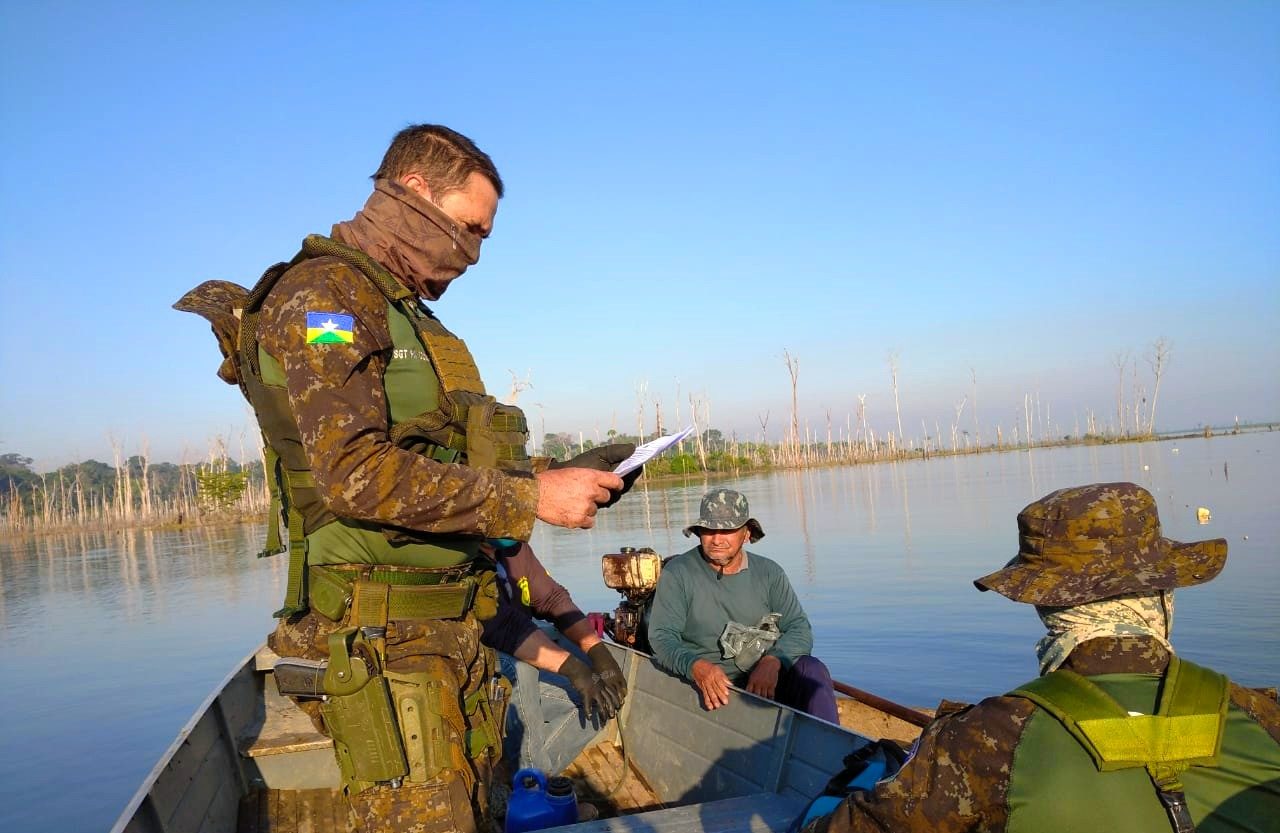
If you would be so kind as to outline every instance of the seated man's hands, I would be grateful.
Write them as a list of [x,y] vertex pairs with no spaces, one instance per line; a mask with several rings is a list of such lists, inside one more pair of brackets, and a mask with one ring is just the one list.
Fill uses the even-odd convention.
[[594,526],[596,512],[600,506],[609,504],[613,499],[613,493],[621,491],[624,487],[623,479],[610,472],[575,467],[552,469],[534,475],[540,484],[536,512],[537,518],[553,525],[568,528],[590,528]]
[[[553,461],[547,466],[550,470],[566,468],[582,468],[611,472],[617,465],[625,460],[635,452],[636,446],[632,443],[616,443],[593,448],[564,462]],[[628,491],[643,472],[643,466],[623,476],[621,489],[612,492],[611,498],[601,505],[606,508],[614,504]]]
[[694,662],[691,668],[691,672],[695,684],[702,696],[704,706],[709,712],[729,703],[730,680],[721,668],[707,660],[699,659]]
[[781,662],[777,657],[770,655],[764,655],[752,669],[745,687],[750,692],[769,699],[774,699],[779,675],[781,668]]

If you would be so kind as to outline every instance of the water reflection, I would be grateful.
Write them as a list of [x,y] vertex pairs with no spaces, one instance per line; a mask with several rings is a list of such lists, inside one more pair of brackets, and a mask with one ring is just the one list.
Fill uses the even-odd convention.
[[[904,552],[906,566],[909,571],[912,567],[911,520],[910,513],[909,485],[905,479],[900,479],[898,483],[902,498],[903,514]],[[898,463],[893,465],[896,474]]]
[[[1231,539],[1231,559],[1224,577],[1193,591],[1181,607],[1175,643],[1182,650],[1202,650],[1204,661],[1241,659],[1226,671],[1261,684],[1279,680],[1280,578],[1267,565],[1266,546],[1274,550],[1278,523],[1269,497],[1275,491],[1274,459],[1280,451],[1276,434],[1259,434],[1181,442],[1178,455],[1165,443],[1046,449],[751,476],[711,484],[700,479],[667,489],[637,488],[644,500],[627,499],[598,517],[598,527],[588,535],[540,528],[533,541],[540,552],[554,551],[557,577],[586,605],[609,610],[617,601],[600,587],[597,555],[622,545],[649,546],[668,556],[693,546],[677,532],[696,518],[700,496],[712,485],[727,485],[744,492],[769,535],[752,549],[779,561],[789,572],[815,625],[819,651],[840,677],[913,703],[927,705],[946,695],[969,700],[995,687],[1017,684],[1036,670],[1030,651],[1039,627],[1030,609],[974,590],[970,581],[1006,562],[1017,549],[1015,514],[1025,505],[1055,489],[1092,482],[1128,480],[1142,484],[1157,496],[1167,535],[1187,541],[1220,534]],[[1194,506],[1216,505],[1212,529],[1195,525]],[[1243,621],[1226,621],[1209,613],[1224,607],[1249,611]],[[1228,456],[1232,477],[1221,471]]]
[[798,472],[793,472],[791,479],[793,506],[799,517],[799,525],[803,544],[804,570],[806,578],[811,582],[815,579],[816,575],[813,541],[810,535],[808,521],[808,501],[805,494],[805,486],[818,487],[826,481],[819,479],[806,477]]
[[[589,532],[538,527],[532,541],[542,560],[585,610],[612,610],[619,598],[600,581],[600,556],[624,546],[649,546],[667,556],[696,545],[679,531],[696,520],[702,494],[723,484],[744,492],[769,536],[751,548],[785,567],[815,627],[815,649],[839,679],[907,704],[931,706],[943,697],[967,700],[1010,688],[1035,674],[1032,646],[1042,630],[1031,608],[974,590],[970,580],[1003,564],[1017,549],[1015,514],[1026,504],[1059,487],[1131,479],[1155,493],[1167,536],[1181,540],[1227,537],[1231,554],[1224,574],[1203,587],[1180,590],[1173,642],[1178,651],[1253,686],[1280,683],[1280,572],[1275,569],[1280,523],[1275,510],[1280,433],[1195,440],[1164,443],[1050,449],[754,475],[657,487],[643,480]],[[0,541],[0,665],[11,672],[0,694],[6,725],[0,736],[0,781],[28,801],[0,803],[0,829],[100,829],[106,826],[209,688],[264,637],[284,591],[287,558],[257,559],[264,531],[252,525],[231,528],[87,533]],[[62,800],[61,784],[82,784],[83,805]],[[1197,524],[1196,506],[1212,508],[1211,525]]]

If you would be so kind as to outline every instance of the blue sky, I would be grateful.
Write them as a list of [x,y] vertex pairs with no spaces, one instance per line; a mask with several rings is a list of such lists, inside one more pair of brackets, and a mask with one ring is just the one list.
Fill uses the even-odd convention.
[[709,403],[713,426],[753,438],[767,412],[770,438],[780,438],[791,404],[783,350],[798,358],[800,418],[824,436],[827,410],[840,428],[865,393],[870,425],[881,434],[895,424],[886,355],[897,351],[904,431],[947,429],[975,374],[982,431],[1010,430],[1030,392],[1065,434],[1092,409],[1104,421],[1115,411],[1116,352],[1141,356],[1160,335],[1174,344],[1157,412],[1158,428],[1280,418],[1280,12],[1275,3],[979,3],[425,4],[4,3],[0,31],[0,374],[0,450],[35,457],[38,469],[147,446],[154,460],[199,459],[218,435],[237,449],[254,424],[237,391],[216,379],[217,349],[204,321],[169,309],[186,288],[213,277],[250,285],[267,265],[292,256],[301,239],[355,213],[390,137],[409,122],[440,121],[466,133],[493,156],[509,187],[481,261],[433,308],[470,345],[493,392],[507,393],[514,373],[533,382],[519,397],[537,430],[634,431],[641,388],[651,431],[655,399],[669,424],[688,421],[690,394]]

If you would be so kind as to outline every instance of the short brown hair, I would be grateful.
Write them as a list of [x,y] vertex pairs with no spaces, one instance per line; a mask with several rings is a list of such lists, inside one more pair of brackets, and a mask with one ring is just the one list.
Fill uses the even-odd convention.
[[499,197],[503,197],[504,187],[493,160],[467,137],[445,126],[430,124],[419,124],[407,127],[396,134],[372,179],[397,180],[406,174],[417,173],[425,178],[435,193],[447,192],[461,188],[470,174],[479,173],[489,180]]

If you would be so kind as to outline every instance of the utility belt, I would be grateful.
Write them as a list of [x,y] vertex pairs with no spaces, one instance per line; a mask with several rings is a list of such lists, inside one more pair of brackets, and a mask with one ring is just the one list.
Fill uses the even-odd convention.
[[476,574],[471,564],[445,568],[395,567],[351,564],[347,565],[313,565],[308,568],[308,592],[310,607],[332,621],[341,622],[357,602],[361,610],[351,618],[370,622],[373,627],[385,627],[387,620],[408,619],[460,619],[474,606],[479,589],[490,582],[483,574]]
[[461,778],[471,795],[500,755],[510,683],[498,674],[493,651],[471,642],[479,656],[420,654],[405,666],[387,667],[387,625],[394,620],[437,620],[438,628],[471,630],[496,609],[496,574],[467,564],[446,568],[423,568],[346,564],[309,567],[311,608],[343,626],[328,636],[328,659],[320,661],[284,658],[277,662],[274,674],[278,690],[287,696],[322,698],[321,713],[332,738],[345,789],[352,794],[380,784],[398,787],[402,782],[423,783],[440,778]]

